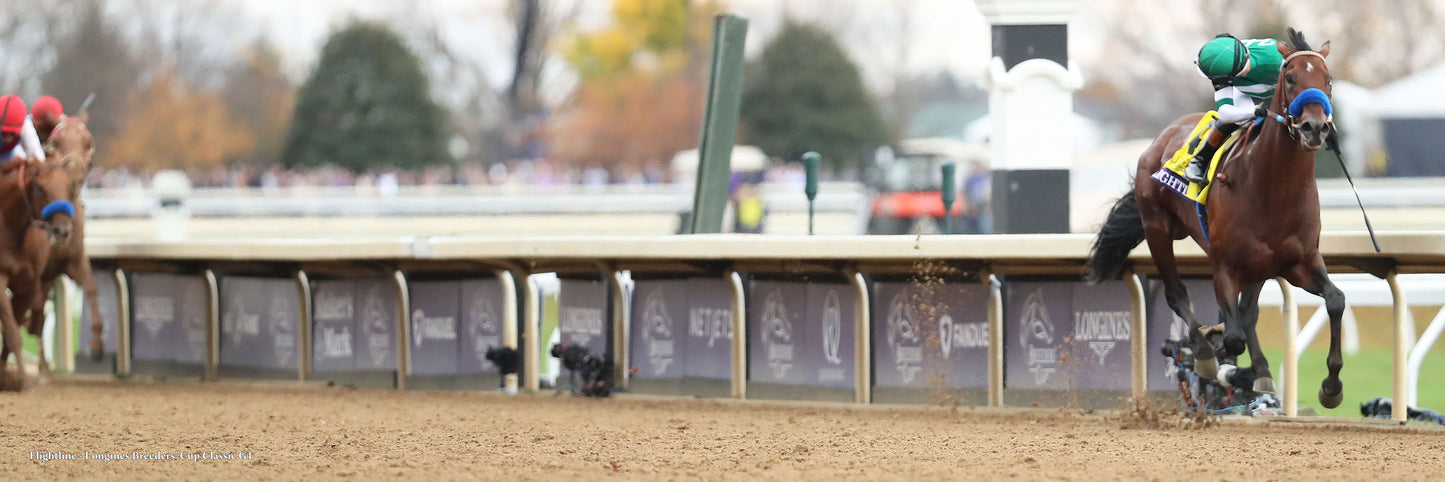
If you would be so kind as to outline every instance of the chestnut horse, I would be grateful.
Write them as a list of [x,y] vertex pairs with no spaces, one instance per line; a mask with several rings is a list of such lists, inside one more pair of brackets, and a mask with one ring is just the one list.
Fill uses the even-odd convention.
[[[39,295],[24,305],[17,303],[16,309],[22,314],[27,307],[30,311],[28,319],[23,324],[33,336],[40,337],[43,332],[44,318],[43,307],[56,278],[63,273],[83,288],[87,306],[92,314],[90,352],[91,360],[99,360],[103,354],[103,320],[99,302],[98,290],[84,246],[84,205],[80,201],[80,193],[90,167],[94,146],[93,139],[81,117],[66,117],[54,130],[47,142],[46,149],[52,163],[56,163],[60,173],[69,184],[68,199],[74,203],[73,232],[65,242],[57,243],[50,247],[48,259],[42,272]],[[42,372],[47,366],[46,360],[42,357]]]
[[68,178],[59,166],[32,159],[16,159],[0,165],[0,286],[7,286],[19,302],[13,304],[10,297],[0,295],[0,324],[4,337],[4,346],[0,353],[0,371],[6,370],[10,353],[16,354],[22,389],[29,387],[29,377],[25,374],[24,360],[21,356],[22,340],[15,307],[28,302],[40,293],[40,274],[48,258],[50,245],[68,240],[72,232],[74,215],[73,203],[67,199],[71,186]]
[[1130,250],[1146,239],[1170,308],[1189,325],[1197,375],[1213,380],[1218,371],[1216,352],[1205,339],[1189,305],[1189,296],[1177,270],[1172,241],[1189,237],[1200,245],[1211,261],[1215,292],[1225,330],[1220,358],[1234,357],[1249,349],[1255,392],[1275,392],[1270,370],[1255,333],[1260,291],[1265,283],[1277,276],[1325,300],[1330,320],[1330,344],[1327,362],[1328,373],[1317,395],[1322,406],[1333,409],[1342,401],[1341,322],[1346,297],[1330,280],[1318,246],[1321,228],[1319,199],[1314,176],[1316,152],[1334,132],[1329,96],[1333,82],[1325,59],[1330,53],[1329,41],[1314,51],[1300,33],[1290,28],[1288,44],[1276,45],[1284,59],[1268,114],[1254,128],[1255,140],[1224,157],[1207,201],[1208,233],[1202,229],[1197,205],[1149,179],[1186,141],[1202,114],[1189,115],[1172,122],[1139,158],[1133,194],[1122,197],[1115,205],[1096,239],[1091,256],[1091,281],[1117,278],[1125,267]]

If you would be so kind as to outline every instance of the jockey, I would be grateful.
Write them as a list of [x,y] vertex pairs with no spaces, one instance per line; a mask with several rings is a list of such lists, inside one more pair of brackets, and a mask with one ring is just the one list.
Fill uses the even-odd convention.
[[1238,39],[1228,34],[1221,34],[1202,46],[1196,61],[1199,71],[1213,83],[1218,118],[1202,138],[1205,145],[1200,147],[1183,175],[1186,180],[1202,185],[1208,182],[1206,178],[1209,165],[1216,151],[1228,136],[1245,123],[1254,119],[1257,106],[1265,106],[1273,94],[1283,59],[1274,39]]
[[59,100],[51,96],[43,96],[35,100],[31,107],[31,114],[27,117],[25,129],[21,132],[23,145],[28,154],[32,157],[43,161],[47,158],[43,147],[48,141],[56,126],[60,124],[64,116],[63,107]]
[[23,158],[27,157],[25,150],[21,145],[21,133],[26,124],[27,110],[25,103],[18,96],[12,95],[0,96],[0,162],[7,162],[13,159]]

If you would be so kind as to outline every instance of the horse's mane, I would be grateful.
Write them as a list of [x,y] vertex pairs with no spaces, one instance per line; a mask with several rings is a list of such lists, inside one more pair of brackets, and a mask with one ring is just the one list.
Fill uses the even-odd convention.
[[1290,47],[1297,50],[1306,51],[1312,51],[1314,50],[1305,39],[1304,34],[1291,28],[1288,31]]

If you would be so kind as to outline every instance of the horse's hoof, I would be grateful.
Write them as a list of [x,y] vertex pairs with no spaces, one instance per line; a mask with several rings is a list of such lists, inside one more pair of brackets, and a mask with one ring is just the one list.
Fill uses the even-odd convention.
[[1253,387],[1253,392],[1264,394],[1264,393],[1271,394],[1277,393],[1274,381],[1270,378],[1258,378],[1254,380]]
[[1243,336],[1233,336],[1226,334],[1223,340],[1222,346],[1223,355],[1227,357],[1234,357],[1243,353],[1247,348],[1247,339]]
[[103,359],[104,355],[103,349],[95,347],[91,347],[89,351],[89,357],[92,362],[99,362]]
[[1333,409],[1339,406],[1342,402],[1343,394],[1342,383],[1337,380],[1326,379],[1322,383],[1318,395],[1319,402],[1325,408]]
[[1219,368],[1217,360],[1212,358],[1196,358],[1194,365],[1194,370],[1198,376],[1207,380],[1211,380],[1216,378],[1218,373]]

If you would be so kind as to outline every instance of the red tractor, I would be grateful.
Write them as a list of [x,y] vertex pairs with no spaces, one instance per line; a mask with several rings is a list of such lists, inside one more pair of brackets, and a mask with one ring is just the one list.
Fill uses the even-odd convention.
[[[958,166],[955,185],[962,187],[972,165],[977,161],[987,166],[989,153],[987,144],[974,144],[946,138],[928,138],[904,140],[895,155],[883,155],[871,170],[867,183],[872,196],[867,233],[872,234],[888,234],[941,233],[944,225],[944,206],[940,191],[942,183],[941,164],[952,161]],[[965,196],[960,195],[952,210],[955,221],[977,207],[968,204]]]

